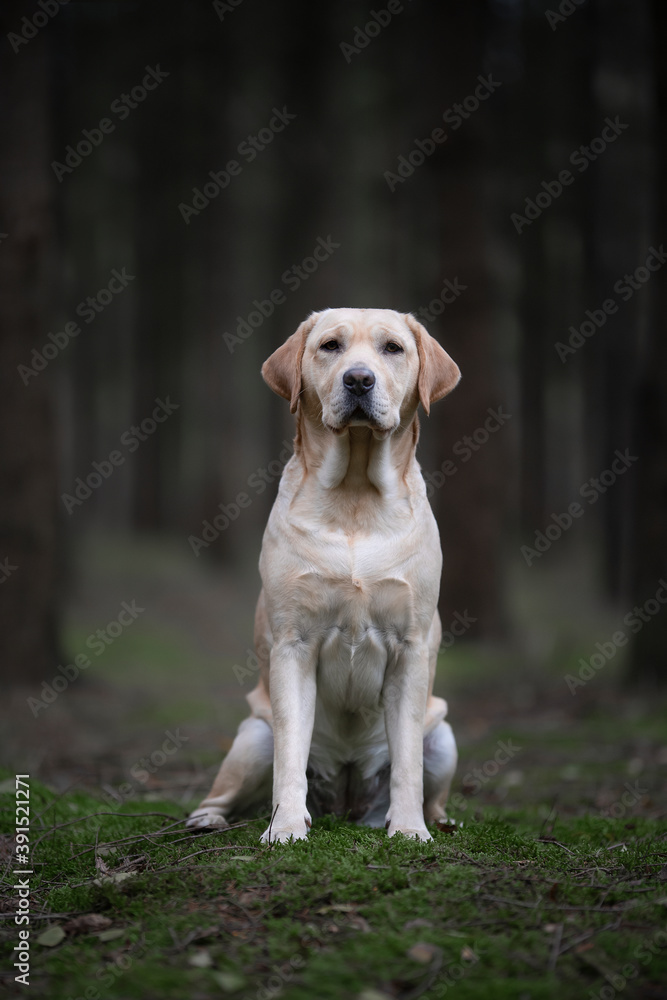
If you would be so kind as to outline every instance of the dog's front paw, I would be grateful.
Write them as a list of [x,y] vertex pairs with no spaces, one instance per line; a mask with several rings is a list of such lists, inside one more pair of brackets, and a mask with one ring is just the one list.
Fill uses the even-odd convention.
[[388,837],[392,837],[397,834],[401,834],[407,837],[423,841],[427,841],[433,839],[422,820],[415,816],[413,822],[405,816],[406,822],[394,822],[391,817],[387,814],[385,825],[387,829]]
[[291,840],[305,840],[312,823],[311,817],[307,812],[302,817],[292,818],[278,808],[278,809],[269,826],[261,836],[261,843],[285,843]]
[[200,807],[194,810],[189,816],[186,822],[186,827],[197,828],[204,828],[227,829],[229,825],[222,812],[218,807],[211,806],[207,807]]
[[401,834],[405,836],[422,841],[427,841],[433,839],[426,826],[412,827],[390,824],[388,828],[388,836],[392,837],[397,834]]

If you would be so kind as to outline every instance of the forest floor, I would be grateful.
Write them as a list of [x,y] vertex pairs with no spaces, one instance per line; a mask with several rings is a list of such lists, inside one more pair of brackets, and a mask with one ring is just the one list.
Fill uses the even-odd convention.
[[[460,643],[442,656],[437,690],[447,695],[460,753],[449,824],[424,845],[327,817],[315,822],[307,843],[267,846],[258,843],[269,814],[217,833],[186,830],[183,817],[205,792],[244,710],[242,694],[253,686],[252,671],[241,678],[253,608],[241,586],[165,564],[161,573],[136,570],[133,578],[107,561],[103,577],[83,589],[69,623],[66,644],[71,660],[99,625],[112,618],[118,595],[147,609],[65,692],[35,715],[26,702],[40,689],[16,690],[9,708],[5,747],[11,767],[0,772],[1,854],[5,885],[0,902],[1,981],[9,997],[24,991],[12,968],[20,927],[15,924],[19,877],[29,879],[30,990],[40,998],[102,1000],[177,998],[385,998],[612,998],[667,1000],[667,732],[663,702],[628,695],[620,685],[620,664],[611,664],[573,694],[564,679],[587,644],[554,650],[536,671],[508,662],[507,650]],[[30,775],[30,868],[15,861],[16,772]]]

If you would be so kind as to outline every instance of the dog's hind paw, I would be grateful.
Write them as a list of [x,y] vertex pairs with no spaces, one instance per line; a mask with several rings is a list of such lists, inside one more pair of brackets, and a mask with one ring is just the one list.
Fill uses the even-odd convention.
[[200,807],[192,812],[186,820],[186,826],[193,828],[208,828],[225,829],[230,826],[219,808],[215,807]]

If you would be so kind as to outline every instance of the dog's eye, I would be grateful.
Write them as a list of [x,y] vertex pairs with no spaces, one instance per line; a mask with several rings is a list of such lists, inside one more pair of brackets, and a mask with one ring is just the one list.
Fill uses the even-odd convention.
[[385,346],[384,350],[388,353],[403,353],[403,348],[398,344],[394,342],[388,342]]
[[332,339],[332,340],[328,341],[321,345],[321,349],[325,351],[332,352],[338,349],[339,345],[338,341]]

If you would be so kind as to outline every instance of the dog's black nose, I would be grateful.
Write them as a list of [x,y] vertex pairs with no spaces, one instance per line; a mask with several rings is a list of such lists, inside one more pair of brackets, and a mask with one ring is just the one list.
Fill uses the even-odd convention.
[[346,388],[354,395],[360,396],[370,391],[373,387],[376,381],[373,372],[366,368],[359,367],[350,369],[343,374],[343,382]]

